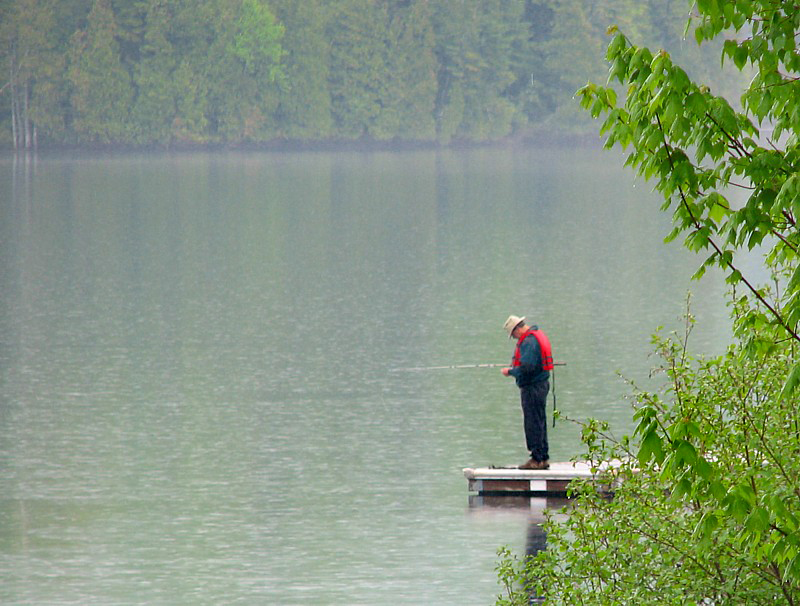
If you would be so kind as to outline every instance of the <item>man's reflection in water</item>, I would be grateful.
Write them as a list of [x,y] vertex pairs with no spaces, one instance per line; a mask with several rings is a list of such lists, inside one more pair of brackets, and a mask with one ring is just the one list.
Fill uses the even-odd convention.
[[[469,496],[470,510],[485,512],[489,512],[493,510],[504,511],[510,510],[528,513],[528,521],[525,552],[527,556],[534,557],[540,552],[547,548],[547,537],[544,527],[546,519],[545,511],[558,512],[570,503],[568,499],[560,497],[552,497],[540,498],[520,495],[482,496]],[[532,594],[528,604],[545,604],[545,599],[540,596]]]
[[[538,520],[532,516],[528,526],[526,545],[526,556],[535,557],[539,552],[544,551],[547,547],[547,535],[544,526],[544,520]],[[536,594],[532,591],[529,602],[529,604],[544,604],[545,598]]]

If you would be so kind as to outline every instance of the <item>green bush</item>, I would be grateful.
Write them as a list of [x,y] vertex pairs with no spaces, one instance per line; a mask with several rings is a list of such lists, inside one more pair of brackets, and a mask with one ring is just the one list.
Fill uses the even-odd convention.
[[591,483],[575,487],[575,502],[564,521],[547,521],[548,550],[521,562],[505,549],[497,569],[508,597],[497,604],[525,604],[530,589],[547,596],[547,604],[795,604],[800,598],[800,396],[781,397],[784,382],[796,360],[791,346],[777,347],[757,361],[743,355],[739,346],[714,359],[695,359],[687,352],[687,339],[672,335],[654,338],[669,383],[662,393],[637,392],[635,397],[636,439],[613,440],[601,422],[586,422],[584,434],[588,457],[598,469],[603,461],[619,461],[619,466],[597,478],[601,482],[613,482],[616,488],[613,498],[604,498]]

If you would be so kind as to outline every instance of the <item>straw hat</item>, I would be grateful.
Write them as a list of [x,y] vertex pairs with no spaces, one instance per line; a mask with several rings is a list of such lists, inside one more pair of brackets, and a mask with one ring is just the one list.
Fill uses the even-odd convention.
[[505,322],[503,327],[507,332],[510,338],[512,338],[514,329],[523,323],[524,323],[526,318],[524,316],[520,317],[511,314]]

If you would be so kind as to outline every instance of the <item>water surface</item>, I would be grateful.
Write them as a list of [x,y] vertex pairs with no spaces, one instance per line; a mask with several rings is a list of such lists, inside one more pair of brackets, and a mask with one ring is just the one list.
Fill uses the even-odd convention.
[[[658,325],[679,328],[688,288],[695,290],[696,344],[703,351],[719,351],[729,334],[719,279],[689,284],[698,259],[661,241],[670,226],[648,186],[620,168],[621,158],[607,151],[550,149],[383,153],[218,153],[99,156],[42,156],[29,163],[0,160],[0,603],[242,604],[490,604],[499,591],[493,569],[498,545],[524,550],[531,520],[526,510],[468,506],[463,466],[521,463],[525,456],[517,389],[495,369],[404,372],[397,368],[508,361],[512,347],[501,328],[509,313],[526,315],[552,337],[556,358],[567,363],[556,374],[557,403],[569,416],[610,418],[619,432],[631,431],[628,390],[616,372],[644,382],[651,366],[649,335]],[[580,453],[577,427],[561,421],[550,433],[552,458],[565,459]]]

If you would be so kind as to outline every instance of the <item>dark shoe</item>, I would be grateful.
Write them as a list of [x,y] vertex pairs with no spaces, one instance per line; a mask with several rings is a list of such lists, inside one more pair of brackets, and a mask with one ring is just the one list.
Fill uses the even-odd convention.
[[549,469],[549,461],[538,461],[531,459],[519,466],[518,469],[527,470],[544,470]]

